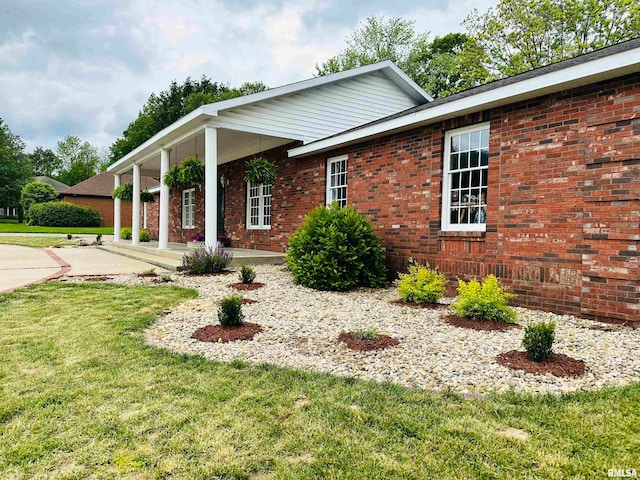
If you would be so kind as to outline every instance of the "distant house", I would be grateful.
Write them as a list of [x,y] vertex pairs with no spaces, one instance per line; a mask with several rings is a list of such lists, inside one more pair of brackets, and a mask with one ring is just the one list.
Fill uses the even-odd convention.
[[[158,235],[160,248],[168,248],[168,241],[187,241],[195,233],[204,233],[207,245],[216,245],[216,235],[225,234],[235,247],[282,251],[308,211],[321,204],[351,205],[370,217],[386,250],[388,264],[401,271],[411,259],[437,266],[452,281],[495,274],[517,294],[518,305],[602,320],[640,324],[640,42],[638,38],[433,101],[389,61],[204,106],[188,114],[109,167],[112,173],[160,176],[189,155],[203,160],[206,180],[202,189],[160,187],[158,215],[150,229]],[[272,185],[250,185],[243,179],[248,160],[259,154],[276,164],[277,178]]]
[[[53,187],[55,191],[59,193],[64,190],[69,188],[69,186],[50,177],[46,176],[35,176],[33,181],[47,184]],[[12,206],[10,207],[6,206],[4,207],[0,207],[0,216],[18,217],[18,206]]]
[[59,194],[63,191],[71,187],[67,185],[50,177],[46,176],[36,176],[33,181],[47,184],[53,187],[55,191]]
[[[114,174],[110,172],[103,172],[71,187],[67,188],[60,193],[60,200],[82,206],[87,206],[95,209],[100,213],[102,220],[102,226],[113,226],[114,210],[114,205],[112,194],[114,187]],[[131,201],[123,201],[122,204],[124,212],[122,219],[122,227],[131,226]],[[141,190],[156,188],[159,186],[159,182],[154,178],[145,176],[141,178]],[[132,182],[131,176],[124,175],[122,179],[122,183]],[[144,221],[146,207],[143,205],[141,214]]]

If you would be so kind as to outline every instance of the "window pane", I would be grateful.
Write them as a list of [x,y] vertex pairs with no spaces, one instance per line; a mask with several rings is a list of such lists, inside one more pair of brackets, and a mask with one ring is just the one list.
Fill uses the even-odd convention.
[[462,172],[461,179],[461,187],[464,188],[468,188],[470,185],[470,176],[469,171],[464,171],[466,172]]
[[489,129],[485,129],[480,132],[481,134],[481,148],[486,149],[488,149],[489,145]]
[[460,135],[460,150],[461,152],[468,151],[469,149],[469,134],[462,134],[464,135]]
[[459,137],[457,136],[452,136],[451,139],[451,146],[450,151],[453,152],[458,152],[460,151],[459,144]]
[[464,169],[469,167],[468,162],[468,158],[469,154],[466,152],[464,152],[460,154],[460,169]]
[[489,153],[488,150],[484,150],[484,149],[480,152],[481,158],[481,166],[487,166],[488,164],[488,157]]
[[486,187],[488,185],[487,180],[487,169],[483,169],[481,172],[482,174],[482,178],[481,185]]
[[471,187],[479,187],[480,185],[480,173],[482,173],[478,170],[473,170],[471,173]]
[[477,131],[476,132],[472,132],[470,136],[470,149],[479,149],[480,147],[480,133],[481,132]]
[[478,167],[479,165],[479,151],[475,150],[470,152],[470,157],[469,155],[470,161],[470,166],[471,168]]
[[458,168],[458,154],[451,154],[450,159],[450,170],[457,170]]
[[452,175],[452,187],[453,189],[457,189],[460,188],[460,173],[455,173],[453,174]]

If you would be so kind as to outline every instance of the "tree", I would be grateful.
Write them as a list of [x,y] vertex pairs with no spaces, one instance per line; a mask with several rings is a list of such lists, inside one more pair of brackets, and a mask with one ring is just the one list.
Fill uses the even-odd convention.
[[58,194],[51,185],[41,182],[31,182],[24,186],[21,192],[21,205],[25,214],[25,219],[29,221],[29,209],[35,204],[51,202],[57,200]]
[[[25,145],[19,136],[12,134],[9,128],[0,117],[0,205],[5,206],[18,206],[20,201],[20,195],[22,188],[32,177],[32,169],[27,157],[23,152]],[[20,221],[22,217],[21,208],[18,208]]]
[[373,16],[366,19],[353,34],[346,38],[346,48],[337,55],[316,66],[316,73],[321,76],[385,60],[391,60],[403,70],[426,91],[434,97],[443,96],[471,86],[462,75],[458,66],[457,55],[469,39],[465,34],[453,33],[440,37],[435,37],[433,41],[429,41],[428,34],[415,32],[414,23],[397,17],[387,18],[379,16]]
[[48,176],[53,178],[60,170],[62,163],[52,150],[38,147],[28,156],[33,168],[33,174],[37,176]]
[[223,84],[212,82],[210,78],[204,76],[195,81],[188,77],[183,84],[178,84],[175,80],[170,84],[169,89],[158,94],[152,93],[135,120],[130,123],[123,133],[122,137],[117,139],[110,147],[109,164],[112,164],[130,152],[160,131],[179,119],[202,105],[266,90],[268,88],[261,82],[245,83],[238,88],[231,88]]
[[483,15],[474,10],[463,23],[473,41],[468,43],[460,56],[462,71],[468,66],[473,72],[466,75],[469,82],[477,84],[526,71],[639,36],[640,32],[640,4],[635,0],[501,0],[495,8],[491,8]]
[[403,70],[407,70],[410,59],[411,53],[419,41],[426,41],[426,34],[415,33],[414,22],[397,17],[371,16],[366,19],[353,34],[346,38],[346,48],[337,55],[324,62],[320,66],[316,65],[317,76],[322,76],[386,60],[391,60]]
[[56,154],[60,160],[62,165],[58,180],[68,185],[72,186],[85,180],[93,176],[98,172],[100,159],[98,154],[98,150],[88,142],[82,142],[77,136],[68,136],[63,140],[58,142]]

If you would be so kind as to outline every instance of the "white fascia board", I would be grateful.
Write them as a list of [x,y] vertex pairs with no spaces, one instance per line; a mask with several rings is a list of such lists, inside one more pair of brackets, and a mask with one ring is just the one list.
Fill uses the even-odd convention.
[[382,136],[400,130],[466,114],[539,96],[609,78],[640,70],[640,49],[634,49],[573,66],[462,98],[400,117],[332,137],[288,150],[288,156],[293,157],[311,154],[354,143],[372,137]]
[[159,193],[161,188],[160,184],[159,186],[153,187],[148,189],[147,191],[152,194]]
[[287,139],[304,141],[304,136],[297,134],[277,130],[261,128],[253,126],[223,122],[216,120],[207,123],[213,127],[251,133],[260,135],[283,138]]
[[[217,112],[248,105],[270,99],[299,92],[370,73],[387,69],[392,70],[401,80],[405,82],[410,89],[415,91],[412,96],[415,100],[419,100],[423,99],[422,103],[434,100],[430,96],[390,60],[380,62],[324,76],[317,77],[266,90],[266,91],[222,101],[211,104],[205,106],[207,112]],[[402,89],[408,93],[406,88]]]
[[142,152],[151,147],[155,146],[159,149],[165,144],[162,140],[175,131],[197,120],[202,116],[211,116],[205,110],[205,106],[201,106],[162,130],[138,147],[107,168],[107,172],[122,173],[126,171],[135,163],[139,163],[157,152],[154,152],[145,156],[141,156]]

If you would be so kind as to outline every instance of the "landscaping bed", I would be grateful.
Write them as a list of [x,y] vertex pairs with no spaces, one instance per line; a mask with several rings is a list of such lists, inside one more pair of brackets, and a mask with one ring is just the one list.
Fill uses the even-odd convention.
[[[514,350],[522,350],[523,329],[515,328],[505,331],[476,331],[447,324],[444,318],[452,313],[448,310],[416,309],[389,303],[397,299],[395,289],[360,289],[346,293],[322,292],[295,285],[281,266],[256,266],[257,278],[266,286],[250,293],[259,303],[242,306],[246,321],[260,324],[264,330],[255,340],[229,343],[202,343],[190,337],[197,328],[217,323],[218,301],[231,292],[227,276],[176,277],[175,284],[198,289],[200,297],[187,302],[156,321],[145,333],[149,344],[185,353],[200,354],[210,359],[230,362],[239,359],[256,364],[267,363],[289,368],[316,371],[377,381],[390,381],[403,386],[477,394],[486,392],[515,390],[539,393],[558,393],[628,384],[640,380],[640,358],[631,352],[640,351],[640,334],[631,328],[607,325],[606,330],[593,330],[599,323],[575,317],[517,308],[518,322],[521,326],[545,320],[557,322],[555,351],[584,362],[587,371],[579,377],[559,377],[516,370],[500,365],[496,360],[497,355]],[[340,332],[371,328],[400,341],[395,347],[367,352],[353,351],[337,339]],[[139,284],[149,280],[127,276],[113,280],[120,283]]]

